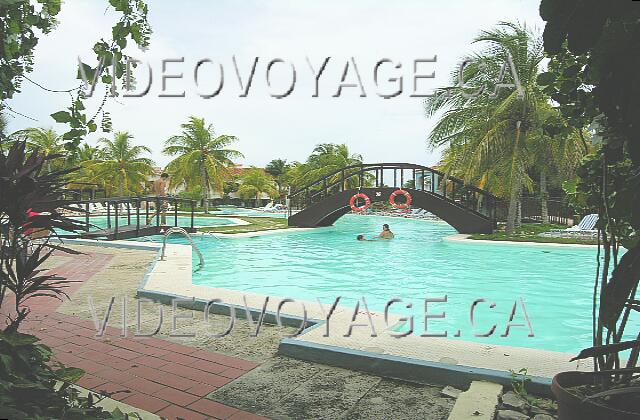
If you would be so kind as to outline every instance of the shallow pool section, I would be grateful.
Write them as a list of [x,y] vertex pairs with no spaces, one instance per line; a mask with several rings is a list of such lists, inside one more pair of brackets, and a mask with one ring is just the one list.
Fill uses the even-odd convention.
[[[392,305],[389,311],[414,317],[414,334],[424,334],[425,298],[447,301],[427,304],[429,316],[445,313],[445,319],[428,319],[428,333],[447,332],[449,337],[478,342],[568,352],[572,353],[590,345],[592,288],[596,263],[596,249],[591,247],[518,245],[445,240],[456,231],[442,222],[349,215],[342,218],[332,227],[247,238],[221,240],[205,236],[197,238],[196,243],[206,257],[206,267],[192,276],[195,284],[259,293],[265,295],[331,303],[340,295],[342,305],[354,307],[356,301],[364,297],[371,311],[384,311],[387,302],[398,297],[404,302]],[[397,238],[390,241],[356,241],[356,235],[363,234],[369,239],[380,232],[382,223],[389,223]],[[503,338],[514,306],[515,310],[508,336]],[[640,324],[635,317],[627,330],[635,331]],[[475,300],[474,323],[470,321],[471,308]],[[495,324],[495,331],[488,337],[475,336],[490,332]],[[184,239],[174,237],[173,242],[185,243]],[[361,316],[358,321],[365,322],[367,317]],[[405,331],[408,324],[396,330]],[[529,337],[532,328],[534,337]]]
[[[194,217],[194,227],[204,227],[230,225],[234,224],[234,221],[221,217]],[[91,225],[90,230],[103,229],[107,227],[107,216],[92,216],[88,219]],[[137,219],[134,213],[130,218],[120,216],[118,219],[120,227],[128,224],[136,224]],[[190,216],[179,216],[177,217],[178,226],[185,227],[189,227],[191,224],[191,220]],[[167,214],[166,219],[167,226],[173,226],[175,221],[173,214]],[[145,224],[145,216],[141,214],[140,221],[141,226]],[[115,225],[115,218],[112,214],[111,219],[111,224],[113,228]],[[75,217],[74,219],[84,222],[86,218],[82,217]],[[151,223],[154,226],[156,222],[156,219],[154,218]]]

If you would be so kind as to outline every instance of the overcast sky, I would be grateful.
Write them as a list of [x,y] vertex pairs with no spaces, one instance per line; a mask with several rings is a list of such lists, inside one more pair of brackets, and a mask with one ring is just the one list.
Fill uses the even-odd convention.
[[[180,132],[180,125],[191,115],[202,117],[214,125],[217,133],[235,135],[240,139],[236,146],[246,157],[241,164],[262,166],[273,158],[304,161],[316,144],[326,142],[347,143],[352,151],[362,154],[366,162],[407,162],[431,165],[439,160],[438,152],[427,149],[426,138],[434,122],[424,116],[421,98],[410,97],[413,86],[414,60],[437,57],[437,62],[418,65],[418,74],[435,73],[435,79],[422,79],[418,84],[419,93],[427,93],[445,83],[460,57],[479,47],[470,45],[475,35],[501,21],[519,21],[542,31],[543,23],[538,14],[539,0],[431,0],[394,2],[371,0],[361,1],[259,0],[175,1],[149,0],[149,19],[154,32],[147,52],[129,48],[128,53],[150,64],[154,76],[149,93],[143,98],[119,98],[108,102],[115,130],[130,131],[137,142],[153,148],[152,158],[161,166],[170,160],[160,152],[165,139]],[[91,47],[98,38],[108,36],[118,14],[106,8],[106,0],[65,0],[58,28],[40,41],[35,54],[35,70],[29,77],[51,89],[68,89],[77,85],[75,78],[77,57],[91,58]],[[52,127],[62,133],[65,127],[54,122],[48,115],[69,106],[68,94],[47,93],[25,81],[22,92],[8,103],[12,108],[38,121],[10,114],[10,131],[31,126]],[[343,87],[340,97],[335,97],[346,62],[353,56],[367,97],[362,97],[360,87]],[[167,80],[167,93],[185,92],[185,98],[158,97],[162,90],[162,60],[184,57],[184,63],[169,63],[166,73],[183,73],[185,78]],[[242,92],[233,62],[234,55],[244,85],[248,77],[255,57],[259,57],[251,87],[246,97],[239,96]],[[306,57],[317,71],[326,57],[331,57],[318,83],[318,97],[314,97],[315,80]],[[403,76],[403,92],[395,98],[384,99],[378,95],[395,91],[398,85],[387,80]],[[401,66],[400,70],[386,64],[380,68],[378,88],[373,77],[375,63],[386,58]],[[220,81],[219,64],[223,67],[224,83],[218,96],[202,99],[198,93],[213,92]],[[202,59],[211,59],[215,64],[205,64],[199,69],[200,86],[196,87],[193,78],[195,63]],[[296,82],[290,96],[279,99],[270,96],[288,91],[292,75],[291,65],[295,66]],[[267,64],[274,59],[286,60],[271,67],[271,87],[267,86],[266,74]],[[358,82],[352,63],[347,76],[347,82]],[[93,145],[104,133],[96,133],[86,139]],[[146,74],[139,73],[139,84],[147,84]],[[89,113],[97,105],[90,101]]]

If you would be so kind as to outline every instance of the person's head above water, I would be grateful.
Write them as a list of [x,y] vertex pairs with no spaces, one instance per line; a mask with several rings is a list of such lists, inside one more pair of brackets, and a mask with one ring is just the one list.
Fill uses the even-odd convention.
[[360,234],[359,236],[358,234],[356,239],[359,241],[364,241],[365,239],[364,235]]
[[383,230],[386,231],[390,230],[390,228],[388,224],[383,224]]

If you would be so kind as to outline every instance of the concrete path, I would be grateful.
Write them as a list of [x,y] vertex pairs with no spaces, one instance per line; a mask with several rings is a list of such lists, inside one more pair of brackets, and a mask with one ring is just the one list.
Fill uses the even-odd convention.
[[473,381],[467,391],[460,393],[450,414],[447,420],[466,420],[470,419],[483,420],[493,420],[498,406],[499,398],[502,393],[503,387],[498,384],[481,381]]

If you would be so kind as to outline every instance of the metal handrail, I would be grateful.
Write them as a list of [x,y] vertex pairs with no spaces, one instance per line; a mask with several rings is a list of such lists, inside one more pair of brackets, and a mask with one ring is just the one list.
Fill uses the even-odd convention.
[[[444,177],[450,181],[460,184],[466,188],[482,194],[493,199],[497,198],[492,194],[473,185],[468,184],[464,180],[454,177],[436,169],[422,165],[407,163],[363,163],[344,167],[334,171],[288,194],[289,198],[300,194],[312,187],[320,184],[324,181],[344,172],[348,178],[373,170],[388,170],[392,169],[419,170],[423,170]],[[357,169],[354,172],[346,173],[352,169]],[[340,182],[338,181],[331,185],[336,185]]]
[[166,246],[167,240],[170,235],[174,233],[182,233],[186,237],[190,244],[193,250],[195,251],[199,258],[199,267],[194,271],[198,271],[205,266],[205,261],[202,254],[198,248],[193,241],[189,233],[184,229],[180,227],[170,227],[165,233],[163,240],[163,244],[161,253],[160,258],[161,261],[165,261],[165,256]]
[[[349,188],[356,188],[346,186],[346,181],[358,176],[358,189],[366,187],[363,181],[366,173],[372,176],[375,172],[375,189],[384,186],[383,176],[385,170],[393,170],[393,184],[395,188],[398,184],[397,171],[400,171],[399,185],[404,186],[404,171],[408,170],[412,171],[412,178],[415,182],[417,176],[422,173],[422,182],[425,182],[425,175],[430,174],[430,191],[424,190],[425,184],[421,189],[416,185],[415,189],[435,194],[442,199],[486,218],[495,220],[496,208],[500,200],[491,193],[436,169],[421,165],[406,163],[376,163],[372,164],[362,163],[338,169],[288,194],[287,198],[292,204],[288,206],[290,218],[294,206],[303,209],[313,205],[317,198],[323,199],[329,194],[334,194],[337,186],[340,193]],[[473,196],[472,201],[484,196],[486,212],[480,212],[471,206],[460,201]],[[439,177],[437,184],[442,185],[441,190],[434,188],[434,176]]]

